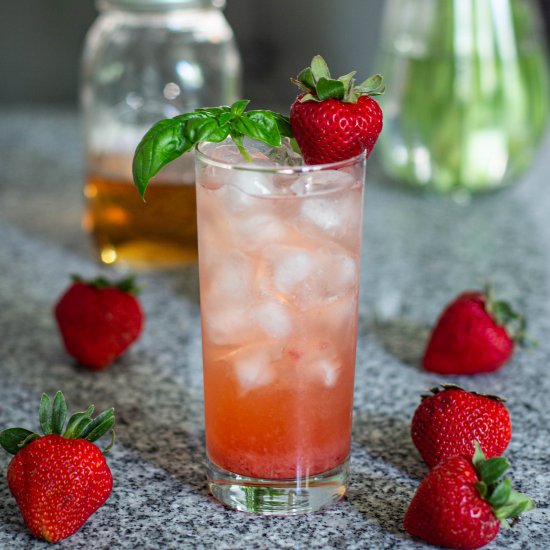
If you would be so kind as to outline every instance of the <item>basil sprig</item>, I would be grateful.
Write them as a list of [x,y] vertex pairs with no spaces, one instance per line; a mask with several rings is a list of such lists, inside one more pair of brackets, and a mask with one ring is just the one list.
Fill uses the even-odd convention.
[[133,174],[134,182],[141,196],[143,197],[149,181],[163,167],[188,151],[199,142],[220,142],[230,136],[245,159],[250,162],[251,158],[243,145],[245,135],[275,147],[281,145],[281,137],[293,137],[288,117],[269,110],[257,110],[245,111],[250,100],[240,100],[229,106],[203,108],[168,119],[163,119],[152,126],[137,146],[133,161]]

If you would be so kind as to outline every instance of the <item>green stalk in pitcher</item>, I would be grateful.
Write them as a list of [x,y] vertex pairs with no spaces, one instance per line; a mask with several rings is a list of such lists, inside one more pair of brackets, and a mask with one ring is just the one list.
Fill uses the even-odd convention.
[[[546,126],[549,108],[549,88],[545,56],[542,48],[530,34],[528,7],[521,2],[511,2],[510,13],[500,13],[497,19],[490,17],[483,2],[469,16],[469,32],[465,32],[462,17],[454,2],[441,2],[434,5],[434,21],[440,22],[423,35],[419,32],[413,35],[420,45],[400,48],[395,43],[384,49],[381,61],[384,72],[399,85],[389,91],[387,97],[386,128],[380,143],[381,160],[386,173],[393,178],[413,186],[444,192],[464,191],[468,193],[495,189],[513,180],[530,166]],[[504,37],[504,23],[509,23],[518,43]]]

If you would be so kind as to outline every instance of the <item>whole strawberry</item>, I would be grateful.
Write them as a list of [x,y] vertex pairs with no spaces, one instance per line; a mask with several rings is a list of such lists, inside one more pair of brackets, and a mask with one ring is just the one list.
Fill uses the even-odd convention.
[[16,500],[26,525],[35,537],[51,542],[59,541],[75,533],[106,500],[111,493],[113,482],[111,472],[101,451],[93,442],[112,429],[115,421],[113,408],[107,409],[92,420],[93,404],[85,412],[73,413],[64,429],[68,406],[62,393],[58,392],[52,402],[46,394],[42,395],[39,412],[40,423],[44,436],[19,428],[10,428],[0,433],[0,445],[7,451],[15,455],[8,467],[7,475],[9,488]]
[[422,396],[422,400],[414,413],[411,425],[411,437],[421,456],[429,467],[433,467],[445,459],[458,455],[470,457],[475,453],[474,440],[478,441],[485,455],[489,458],[502,455],[511,440],[512,430],[510,416],[502,398],[495,396],[466,391],[457,386],[444,384],[430,390],[430,394]]
[[291,106],[290,115],[290,125],[306,163],[311,164],[320,164],[334,162],[348,159],[366,151],[366,156],[370,154],[382,129],[383,119],[381,108],[372,96],[382,94],[384,89],[381,75],[374,75],[355,87],[354,72],[332,80],[327,64],[321,56],[317,55],[312,59],[311,66],[301,71],[297,78],[291,80],[303,90]]
[[434,327],[426,347],[422,362],[426,370],[443,374],[474,374],[491,372],[500,369],[511,357],[516,343],[522,346],[526,345],[526,320],[513,310],[508,303],[493,299],[491,288],[484,291],[471,291],[462,293],[445,308]]
[[508,527],[507,519],[513,519],[534,507],[534,502],[528,497],[511,489],[510,479],[500,479],[509,466],[507,459],[502,457],[486,459],[478,445],[472,460],[459,456],[448,458],[429,472],[418,488],[406,512],[404,519],[405,530],[410,534],[436,546],[459,549],[474,549],[486,545],[496,537],[501,525]]
[[85,367],[96,370],[104,369],[125,352],[130,345],[137,340],[143,330],[144,316],[141,306],[135,295],[137,291],[131,277],[115,284],[101,278],[88,282],[74,276],[73,283],[59,300],[55,307],[54,313],[67,352]]

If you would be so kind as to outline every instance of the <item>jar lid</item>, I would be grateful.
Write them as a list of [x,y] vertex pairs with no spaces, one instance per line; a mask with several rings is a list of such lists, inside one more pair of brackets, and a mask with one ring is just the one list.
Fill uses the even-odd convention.
[[225,0],[99,0],[100,6],[117,7],[140,10],[159,9],[185,8],[198,7],[213,7],[221,9],[225,6]]

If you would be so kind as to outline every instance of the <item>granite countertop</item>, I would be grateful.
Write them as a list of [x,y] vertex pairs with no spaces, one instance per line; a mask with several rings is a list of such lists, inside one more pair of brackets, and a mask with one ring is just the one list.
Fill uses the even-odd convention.
[[[547,184],[550,158],[543,153],[518,185],[463,206],[439,197],[421,195],[383,184],[370,167],[366,194],[363,264],[350,489],[346,499],[325,511],[299,517],[257,517],[227,510],[207,495],[204,473],[201,359],[197,269],[194,265],[172,272],[139,274],[138,279],[148,323],[140,342],[108,370],[97,374],[77,367],[63,351],[52,315],[52,306],[74,272],[90,277],[112,271],[96,264],[86,235],[80,229],[82,174],[81,128],[74,110],[36,107],[0,110],[0,428],[19,425],[37,429],[37,405],[41,392],[65,391],[72,412],[94,402],[98,410],[114,405],[118,416],[118,442],[108,458],[116,483],[110,499],[77,534],[59,544],[60,549],[139,548],[247,549],[296,548],[304,549],[427,548],[404,533],[401,520],[417,485],[427,471],[409,438],[409,423],[422,390],[441,381],[458,383],[469,389],[506,395],[515,431],[507,455],[512,463],[515,488],[531,495],[539,505],[518,526],[500,534],[488,548],[531,549],[550,547],[549,521],[550,379],[550,189]],[[428,329],[444,304],[461,290],[482,285],[488,278],[530,318],[531,335],[539,341],[538,348],[519,352],[499,373],[478,377],[439,377],[420,371],[419,360]],[[45,548],[28,534],[2,473],[0,480],[0,548]],[[10,456],[0,452],[0,471],[5,472]],[[550,151],[549,138],[542,151]]]

